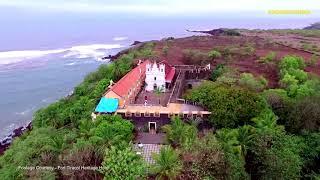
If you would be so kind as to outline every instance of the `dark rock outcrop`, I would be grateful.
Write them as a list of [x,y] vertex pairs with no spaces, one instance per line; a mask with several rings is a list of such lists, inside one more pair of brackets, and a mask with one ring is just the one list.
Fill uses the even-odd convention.
[[320,22],[316,22],[318,23],[314,23],[309,26],[308,26],[302,29],[309,30],[320,30]]
[[13,132],[1,140],[0,141],[0,155],[2,155],[5,151],[11,144],[14,138],[21,136],[23,133],[32,129],[32,122],[30,122],[25,126],[23,126],[13,130]]
[[143,43],[140,41],[134,41],[131,45],[131,46],[135,46],[135,45]]
[[231,29],[221,28],[220,29],[216,29],[205,31],[200,31],[202,30],[197,31],[187,30],[189,32],[193,32],[204,33],[209,34],[215,36],[223,35],[228,36],[240,36],[241,34],[237,31],[235,29]]

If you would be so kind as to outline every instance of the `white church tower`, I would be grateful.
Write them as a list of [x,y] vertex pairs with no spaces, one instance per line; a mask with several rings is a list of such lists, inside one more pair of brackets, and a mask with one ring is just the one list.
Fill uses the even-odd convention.
[[153,91],[157,89],[157,88],[162,90],[162,92],[165,92],[166,88],[165,83],[166,85],[165,76],[166,76],[165,71],[165,64],[157,64],[155,61],[152,65],[151,63],[146,64],[146,80],[145,78],[146,86],[146,91]]

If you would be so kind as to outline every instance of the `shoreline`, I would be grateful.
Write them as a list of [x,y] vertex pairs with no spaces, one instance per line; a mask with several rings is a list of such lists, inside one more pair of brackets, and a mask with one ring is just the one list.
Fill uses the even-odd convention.
[[0,140],[0,156],[4,154],[5,151],[9,148],[13,141],[16,137],[19,137],[25,133],[31,130],[32,128],[32,121],[29,121],[26,125],[22,126],[19,127],[13,130],[12,133],[11,133]]

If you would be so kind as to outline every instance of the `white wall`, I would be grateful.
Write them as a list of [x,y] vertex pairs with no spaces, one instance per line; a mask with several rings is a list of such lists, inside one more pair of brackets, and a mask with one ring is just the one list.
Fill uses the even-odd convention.
[[164,93],[165,89],[165,65],[161,64],[158,66],[161,68],[158,68],[156,63],[152,63],[154,64],[147,64],[146,67],[146,80],[145,78],[146,86],[146,90],[148,91],[152,91],[154,90],[154,86],[156,83],[157,87],[158,88],[162,88]]

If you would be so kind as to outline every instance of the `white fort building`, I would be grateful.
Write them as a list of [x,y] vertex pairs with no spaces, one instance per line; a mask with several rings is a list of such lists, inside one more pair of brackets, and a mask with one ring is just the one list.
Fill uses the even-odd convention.
[[146,88],[145,90],[151,92],[149,91],[154,91],[157,89],[162,90],[160,91],[164,92],[169,88],[171,88],[171,86],[175,73],[175,68],[170,65],[165,61],[163,61],[159,63],[153,62],[155,63],[147,63],[146,66],[146,79],[145,77]]

